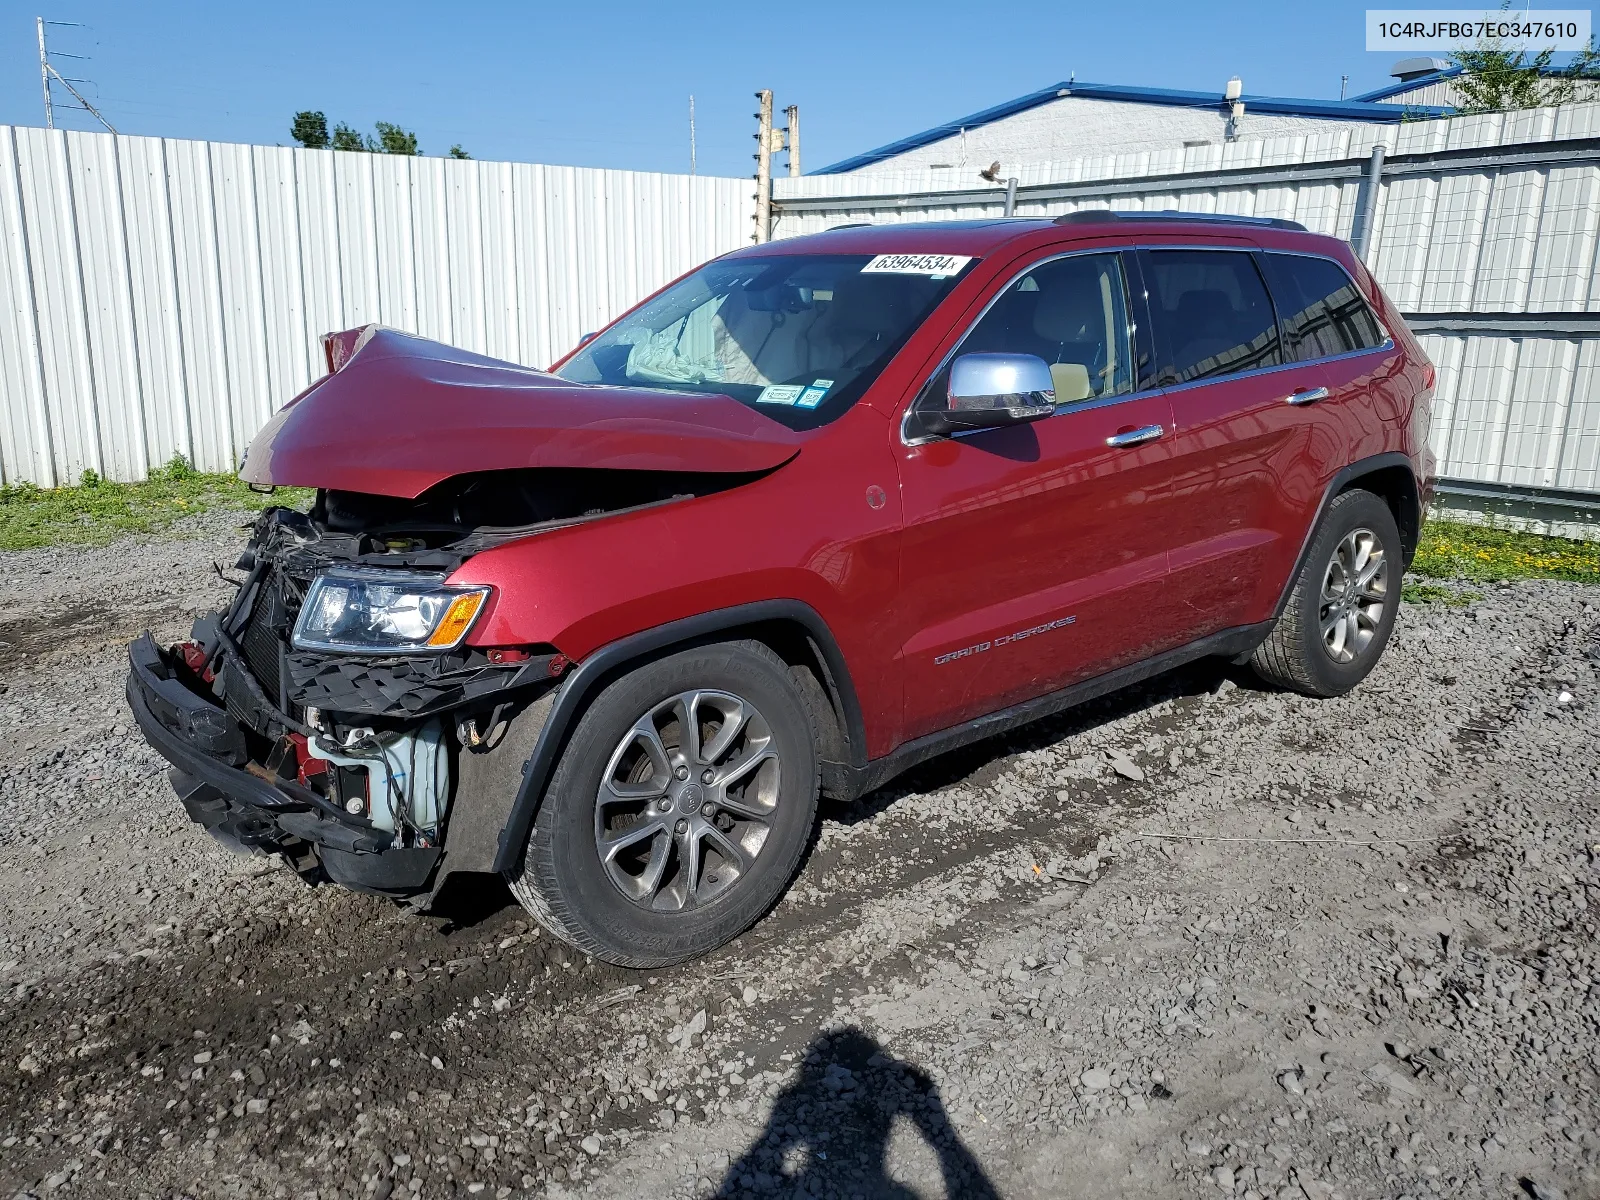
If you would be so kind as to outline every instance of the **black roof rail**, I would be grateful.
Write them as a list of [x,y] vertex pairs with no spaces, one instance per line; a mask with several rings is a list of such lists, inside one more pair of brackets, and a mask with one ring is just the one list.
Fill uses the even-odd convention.
[[1178,210],[1127,210],[1091,209],[1064,214],[1052,222],[1058,225],[1069,225],[1129,221],[1144,221],[1167,220],[1202,223],[1253,225],[1307,232],[1303,224],[1289,219],[1228,214],[1187,212]]
[[832,232],[840,230],[867,227],[872,227],[873,222],[861,221],[859,222],[849,222],[829,227],[825,232]]

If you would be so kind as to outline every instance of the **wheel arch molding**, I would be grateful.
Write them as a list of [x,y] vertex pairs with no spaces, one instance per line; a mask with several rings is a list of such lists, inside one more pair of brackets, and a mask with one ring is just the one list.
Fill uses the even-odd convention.
[[564,679],[526,765],[518,791],[498,840],[493,869],[498,872],[511,871],[520,860],[548,783],[579,717],[602,688],[622,674],[666,654],[739,636],[765,643],[794,667],[792,656],[798,646],[809,647],[823,678],[817,680],[830,702],[838,729],[824,732],[819,752],[826,759],[830,732],[838,734],[835,744],[849,761],[838,765],[838,771],[865,766],[865,729],[859,702],[843,655],[827,623],[812,606],[796,599],[771,599],[706,612],[633,634],[601,646],[578,663]]
[[1281,615],[1328,507],[1339,495],[1356,487],[1366,487],[1386,502],[1394,513],[1401,535],[1403,554],[1403,568],[1408,567],[1416,549],[1420,535],[1422,515],[1420,504],[1421,489],[1417,479],[1415,465],[1408,455],[1399,451],[1389,451],[1358,460],[1344,467],[1331,479],[1303,536],[1301,547],[1274,609],[1274,617]]

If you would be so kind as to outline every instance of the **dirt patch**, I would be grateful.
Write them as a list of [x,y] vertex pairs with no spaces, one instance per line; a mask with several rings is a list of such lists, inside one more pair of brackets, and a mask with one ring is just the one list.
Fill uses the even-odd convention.
[[[1600,904],[1600,658],[1593,593],[1571,584],[1497,588],[1474,608],[1407,608],[1381,669],[1352,696],[1325,703],[1253,689],[1233,669],[1203,664],[1047,723],[930,763],[859,805],[828,807],[800,879],[772,916],[723,952],[673,971],[619,972],[552,945],[492,881],[460,890],[443,916],[418,918],[375,898],[303,886],[275,864],[229,856],[184,820],[120,708],[121,661],[94,612],[153,613],[171,627],[210,601],[212,543],[175,541],[71,563],[72,580],[47,584],[64,623],[25,632],[60,649],[5,665],[4,715],[22,732],[0,755],[0,1186],[42,1194],[125,1195],[129,1178],[155,1196],[654,1195],[882,1194],[902,1185],[926,1196],[1510,1195],[1524,1177],[1572,1197],[1598,1194],[1595,904]],[[20,573],[0,556],[0,597]]]

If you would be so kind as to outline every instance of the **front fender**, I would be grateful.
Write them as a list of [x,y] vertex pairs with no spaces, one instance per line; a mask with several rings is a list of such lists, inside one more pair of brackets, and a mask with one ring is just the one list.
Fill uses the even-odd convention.
[[831,632],[816,610],[796,599],[774,599],[708,612],[654,627],[604,645],[582,659],[555,691],[499,837],[492,867],[498,872],[512,871],[520,861],[548,782],[572,729],[587,704],[605,683],[627,668],[672,649],[772,622],[792,622],[802,627],[821,653],[839,698],[854,766],[865,766],[865,743],[859,701],[843,656]]

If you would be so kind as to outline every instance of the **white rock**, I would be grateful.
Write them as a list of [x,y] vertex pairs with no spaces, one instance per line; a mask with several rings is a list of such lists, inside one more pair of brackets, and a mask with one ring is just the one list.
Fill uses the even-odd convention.
[[1114,772],[1133,781],[1142,781],[1146,778],[1144,771],[1129,759],[1120,753],[1113,757],[1110,764]]
[[1229,1193],[1233,1191],[1235,1183],[1234,1171],[1230,1167],[1224,1166],[1218,1166],[1211,1173],[1212,1182],[1219,1188]]
[[707,1025],[707,1010],[699,1009],[689,1021],[674,1027],[668,1034],[668,1041],[677,1045],[679,1050],[689,1050],[695,1037],[703,1033]]
[[1084,1071],[1080,1077],[1080,1083],[1087,1090],[1096,1091],[1108,1088],[1111,1083],[1110,1073],[1103,1068],[1095,1067]]
[[591,1156],[598,1155],[601,1149],[601,1143],[600,1138],[596,1135],[592,1133],[585,1137],[580,1144],[585,1153]]

